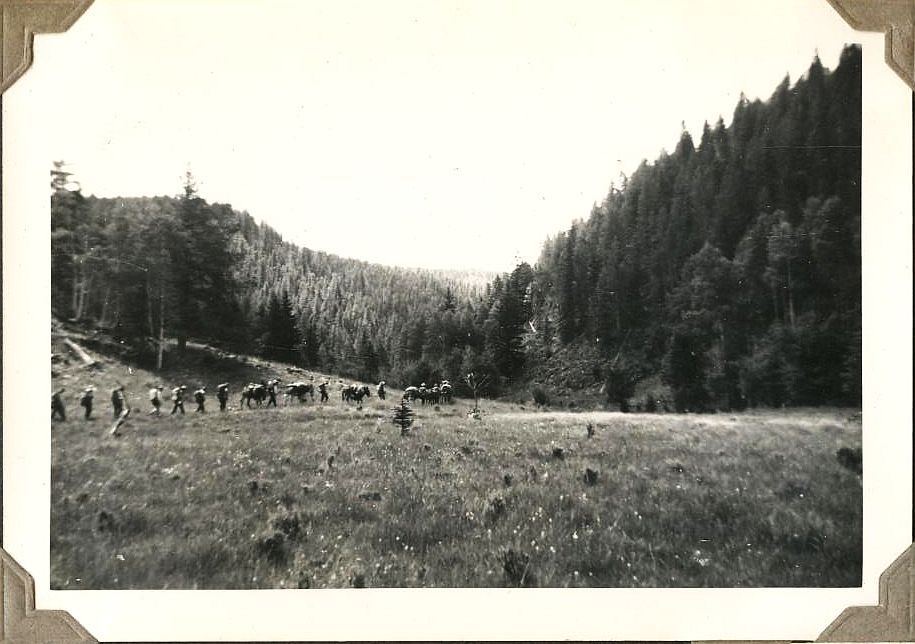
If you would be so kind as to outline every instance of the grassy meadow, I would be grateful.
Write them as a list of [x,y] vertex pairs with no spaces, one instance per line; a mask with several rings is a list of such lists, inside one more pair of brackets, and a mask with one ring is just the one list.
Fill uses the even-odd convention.
[[[149,416],[145,392],[159,377],[105,358],[99,370],[66,363],[55,367],[54,385],[67,387],[67,422],[52,422],[51,579],[57,589],[198,588],[474,587],[511,586],[566,587],[685,587],[858,586],[861,572],[862,477],[839,462],[837,449],[861,447],[861,417],[853,410],[787,410],[710,415],[663,415],[552,411],[514,403],[485,401],[480,419],[467,416],[472,400],[434,408],[415,405],[415,426],[403,437],[390,419],[400,392],[390,391],[387,402],[373,397],[360,407],[341,403],[333,379],[331,401],[267,409],[238,409],[238,392],[244,380],[271,373],[293,381],[280,366],[204,364],[207,382],[192,381],[189,372],[170,372],[162,381],[167,390],[183,381],[191,389],[233,376],[230,412],[220,413],[214,395],[208,397],[206,414],[195,414],[193,400],[187,400],[185,416],[168,416],[172,404],[164,402],[162,418]],[[111,436],[110,388],[125,383],[132,412],[119,437]],[[83,420],[76,392],[90,384],[97,386],[95,420]]]

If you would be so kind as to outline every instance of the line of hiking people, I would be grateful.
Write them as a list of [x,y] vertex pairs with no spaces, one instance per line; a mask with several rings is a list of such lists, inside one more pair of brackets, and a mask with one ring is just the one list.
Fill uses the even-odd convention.
[[[239,402],[239,409],[252,406],[252,402],[259,406],[276,406],[282,380],[273,379],[245,385],[242,389]],[[294,399],[304,403],[307,395],[314,402],[314,384],[297,381],[286,385],[284,396],[284,406]],[[119,385],[111,390],[110,400],[114,420],[125,419],[130,410],[127,404],[124,385]],[[63,399],[64,387],[52,392],[51,403],[51,420],[66,421],[66,407]],[[178,385],[171,390],[172,414],[185,414],[184,403],[189,389],[184,385]],[[158,384],[149,389],[148,396],[151,408],[147,415],[161,416],[163,400],[163,386]],[[89,421],[93,412],[95,388],[91,386],[84,389],[78,403],[84,410],[84,418]],[[344,401],[355,399],[361,402],[363,396],[370,395],[368,386],[352,385],[345,387],[340,383]],[[229,398],[229,383],[217,384],[216,395],[220,411],[227,411]],[[196,404],[195,412],[204,413],[208,388],[202,386],[191,393]],[[328,381],[324,380],[317,387],[321,403],[329,402]],[[386,398],[385,382],[381,380],[376,389],[377,395],[382,400]]]

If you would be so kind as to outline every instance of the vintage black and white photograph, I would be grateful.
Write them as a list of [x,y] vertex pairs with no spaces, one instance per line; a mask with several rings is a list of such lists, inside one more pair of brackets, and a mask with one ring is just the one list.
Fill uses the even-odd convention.
[[[18,189],[47,208],[47,216],[4,194],[4,309],[20,315],[4,320],[4,408],[25,415],[4,433],[4,545],[28,565],[45,606],[66,608],[104,639],[124,639],[128,621],[147,624],[141,640],[162,635],[125,597],[169,606],[160,623],[220,603],[235,630],[217,632],[221,617],[181,638],[254,638],[240,619],[242,596],[270,597],[276,612],[305,601],[316,637],[354,639],[399,633],[404,609],[440,617],[422,638],[610,637],[595,620],[611,591],[680,593],[671,617],[706,622],[698,588],[745,621],[758,593],[777,592],[790,607],[802,590],[821,590],[832,618],[855,590],[871,593],[900,535],[868,526],[891,515],[872,505],[888,489],[893,452],[885,449],[902,380],[872,367],[912,344],[898,341],[886,303],[912,297],[896,288],[904,256],[875,225],[897,220],[895,192],[872,177],[879,114],[867,96],[887,80],[871,71],[883,42],[852,30],[824,0],[653,2],[291,1],[170,2],[96,0],[66,33],[36,36],[34,65],[4,98],[4,117],[29,104],[38,135],[4,138],[4,189],[11,185],[7,150],[28,148]],[[15,480],[34,481],[42,529],[28,539],[8,491]],[[442,620],[455,596],[472,613],[510,630]],[[36,382],[50,386],[51,418],[29,403]],[[783,627],[763,638],[816,638],[785,615]],[[362,617],[334,625],[330,605],[349,613],[356,601]],[[626,639],[642,637],[637,618],[620,617]],[[698,629],[687,640],[746,636]],[[20,474],[28,457],[40,463],[41,477]],[[363,619],[380,623],[378,631],[352,631]],[[678,639],[656,628],[649,639]]]
[[[65,117],[49,125],[51,372],[50,583],[52,589],[609,588],[859,587],[862,582],[862,303],[861,214],[862,46],[806,23],[789,49],[744,25],[694,21],[680,34],[670,26],[698,11],[693,3],[662,3],[669,24],[629,5],[534,3],[279,3],[270,15],[252,2],[221,8],[220,30],[201,35],[200,4],[97,2],[86,15],[111,13],[139,30],[98,34],[79,53],[105,68],[104,76],[75,75],[53,48],[38,52],[70,70],[59,79]],[[659,52],[633,47],[622,25],[658,40]],[[282,42],[282,55],[262,49],[266,40]]]

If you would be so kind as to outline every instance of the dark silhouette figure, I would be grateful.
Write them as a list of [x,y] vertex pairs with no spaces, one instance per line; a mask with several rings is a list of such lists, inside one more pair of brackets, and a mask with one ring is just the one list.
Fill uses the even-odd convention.
[[111,401],[113,409],[113,418],[118,419],[123,412],[126,404],[123,384],[119,386],[112,390],[111,397]]
[[194,413],[205,413],[205,398],[206,390],[204,386],[194,392],[194,398],[197,406]]
[[226,411],[229,396],[228,391],[228,383],[223,383],[218,385],[217,392],[217,399],[220,405],[220,411]]
[[172,389],[173,408],[170,414],[174,414],[180,409],[181,414],[185,413],[183,405],[183,395],[186,390],[186,386],[180,386]]
[[94,396],[92,387],[90,387],[85,389],[80,401],[80,405],[84,408],[84,419],[89,420],[91,416],[93,406]]
[[51,405],[51,419],[54,420],[56,416],[62,421],[66,421],[66,416],[65,407],[62,399],[62,395],[66,389],[62,388],[52,394]]

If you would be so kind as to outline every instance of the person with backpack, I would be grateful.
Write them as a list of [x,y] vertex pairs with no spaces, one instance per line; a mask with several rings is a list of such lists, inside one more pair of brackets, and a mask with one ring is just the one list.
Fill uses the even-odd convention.
[[113,409],[113,418],[118,419],[124,411],[126,404],[126,400],[124,392],[124,385],[120,385],[111,391],[111,401]]
[[172,392],[173,408],[170,415],[174,415],[179,409],[182,415],[185,413],[183,405],[183,395],[187,388],[183,385],[173,388]]
[[84,409],[84,419],[89,420],[91,416],[94,398],[94,390],[92,386],[85,389],[83,394],[80,399],[80,404]]
[[194,392],[194,398],[197,406],[194,413],[205,413],[205,406],[204,408],[205,401],[206,387],[201,387]]
[[218,385],[217,392],[217,398],[219,402],[220,406],[220,411],[226,411],[229,396],[228,389],[228,383],[223,383]]
[[277,379],[270,379],[266,384],[266,391],[269,398],[266,406],[270,407],[271,403],[276,409],[277,405],[277,393],[278,385],[280,381]]
[[149,399],[153,408],[148,414],[158,416],[160,415],[162,385],[157,385],[149,390]]

